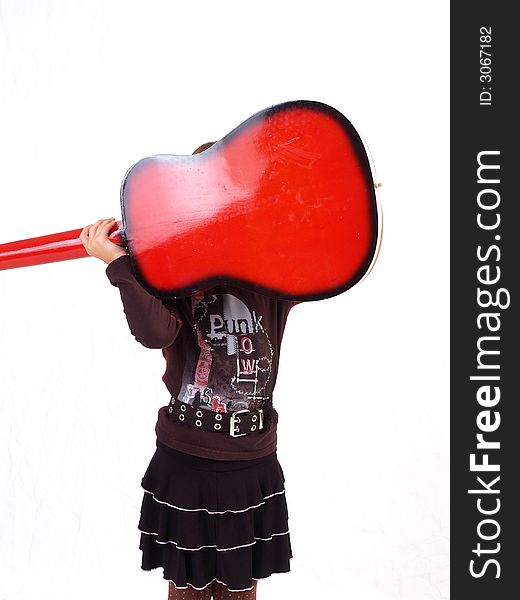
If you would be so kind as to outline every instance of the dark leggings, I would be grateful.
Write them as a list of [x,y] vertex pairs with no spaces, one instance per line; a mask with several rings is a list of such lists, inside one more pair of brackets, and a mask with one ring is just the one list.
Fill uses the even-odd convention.
[[169,582],[169,587],[168,600],[209,600],[213,597],[214,600],[256,600],[256,594],[257,580],[253,580],[253,589],[244,591],[231,591],[224,585],[216,581],[214,581],[204,589],[198,590],[189,585],[186,589],[176,589],[172,582]]

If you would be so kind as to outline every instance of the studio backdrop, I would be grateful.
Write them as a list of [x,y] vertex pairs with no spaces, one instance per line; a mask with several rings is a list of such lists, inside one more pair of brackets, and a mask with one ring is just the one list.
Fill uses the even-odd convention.
[[[278,3],[130,1],[0,0],[0,156],[0,244],[75,229],[105,218],[121,219],[120,186],[127,169],[143,157],[159,154],[189,155],[204,142],[219,140],[258,110],[290,100],[316,100],[339,109],[359,131],[371,155],[385,224],[379,257],[368,277],[345,292],[323,300],[302,302],[291,309],[285,330],[273,403],[279,414],[277,453],[284,471],[292,549],[291,572],[258,581],[258,598],[355,598],[359,600],[439,600],[448,594],[448,3],[307,1]],[[0,600],[59,600],[101,598],[166,598],[168,588],[161,571],[141,571],[138,523],[142,494],[141,479],[155,449],[157,410],[171,399],[162,380],[166,365],[161,350],[145,348],[131,336],[117,289],[110,285],[102,260],[88,257],[0,271]]]

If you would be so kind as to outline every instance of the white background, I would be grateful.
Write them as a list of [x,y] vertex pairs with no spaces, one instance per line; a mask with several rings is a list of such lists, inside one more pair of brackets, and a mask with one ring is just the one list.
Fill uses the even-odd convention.
[[[424,600],[448,598],[449,571],[448,427],[448,259],[449,205],[448,2],[377,1],[355,2],[221,2],[0,0],[0,243],[78,228],[101,218],[120,218],[119,187],[127,168],[142,157],[156,153],[188,154],[205,141],[217,140],[257,111],[285,100],[312,99],[332,105],[348,117],[368,144],[383,188],[384,237],[379,260],[367,279],[335,298],[295,306],[288,319],[274,399],[280,415],[278,453],[285,474],[293,555],[290,572],[259,581],[258,598],[311,598]],[[161,379],[165,366],[161,351],[143,348],[129,334],[118,290],[110,285],[100,260],[88,258],[0,272],[0,600],[139,599],[168,597],[162,571],[142,572],[137,525],[142,495],[140,480],[156,446],[154,428],[158,410],[170,397]],[[334,415],[346,411],[350,424],[345,432]],[[307,407],[313,416],[293,415],[293,409]]]

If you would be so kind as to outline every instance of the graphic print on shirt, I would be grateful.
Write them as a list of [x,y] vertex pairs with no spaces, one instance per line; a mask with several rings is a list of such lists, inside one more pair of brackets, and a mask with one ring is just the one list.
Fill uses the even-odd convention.
[[262,315],[258,315],[241,300],[230,293],[214,294],[205,297],[201,290],[192,296],[192,308],[194,319],[193,329],[198,341],[198,356],[187,357],[182,386],[178,396],[181,401],[217,412],[226,412],[260,407],[266,395],[266,387],[271,376],[273,351],[269,338],[261,323]]

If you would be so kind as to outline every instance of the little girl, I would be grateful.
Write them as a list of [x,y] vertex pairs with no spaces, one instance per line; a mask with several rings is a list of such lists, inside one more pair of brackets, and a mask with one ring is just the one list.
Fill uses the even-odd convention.
[[[167,364],[162,379],[171,395],[169,405],[160,407],[156,427],[156,450],[142,479],[143,497],[139,522],[142,569],[149,570],[161,567],[169,586],[168,599],[223,599],[250,600],[256,598],[257,581],[276,573],[289,572],[292,558],[283,472],[276,453],[278,415],[272,399],[283,332],[289,311],[297,302],[282,300],[227,284],[202,289],[189,297],[161,299],[149,293],[136,279],[128,251],[107,238],[116,221],[112,218],[100,220],[83,228],[80,238],[88,254],[107,262],[106,274],[111,284],[119,288],[125,314],[132,336],[147,348],[161,349]],[[210,149],[214,141],[198,147],[193,154]]]

